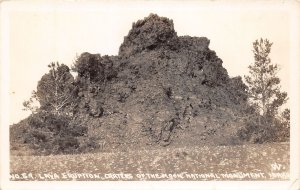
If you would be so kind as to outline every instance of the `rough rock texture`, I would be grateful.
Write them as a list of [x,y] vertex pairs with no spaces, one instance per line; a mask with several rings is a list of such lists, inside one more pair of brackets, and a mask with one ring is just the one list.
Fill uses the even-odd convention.
[[124,57],[133,55],[141,52],[145,50],[151,50],[159,48],[174,47],[175,44],[171,44],[177,40],[177,35],[174,29],[173,21],[168,19],[169,18],[160,17],[154,14],[150,14],[146,19],[137,21],[135,24],[134,22],[131,30],[130,30],[128,35],[125,38],[123,43],[120,48],[119,55]]
[[222,65],[222,61],[215,52],[209,49],[209,39],[202,37],[177,36],[172,20],[152,14],[149,16],[134,23],[120,48],[118,56],[103,56],[84,53],[79,57],[75,65],[78,75],[77,81],[82,85],[79,94],[81,98],[77,115],[78,119],[85,120],[90,129],[90,136],[96,136],[101,140],[106,142],[106,148],[114,148],[121,147],[125,148],[149,145],[160,145],[221,144],[234,144],[234,137],[243,124],[243,119],[248,108],[245,93],[245,86],[240,77],[230,78]]

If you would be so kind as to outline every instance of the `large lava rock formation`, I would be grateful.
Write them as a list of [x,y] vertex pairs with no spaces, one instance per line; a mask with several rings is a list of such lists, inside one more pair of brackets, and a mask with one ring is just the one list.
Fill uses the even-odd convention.
[[208,144],[232,144],[238,132],[243,126],[243,120],[248,108],[245,92],[246,87],[240,77],[230,78],[226,70],[222,65],[222,61],[213,50],[209,49],[209,39],[202,37],[178,36],[174,29],[173,21],[153,14],[134,23],[131,29],[120,47],[118,56],[101,56],[97,54],[83,53],[77,60],[74,67],[78,73],[77,82],[80,87],[78,95],[80,99],[75,117],[80,120],[85,121],[89,129],[89,135],[106,142],[107,148],[157,146],[182,146]]

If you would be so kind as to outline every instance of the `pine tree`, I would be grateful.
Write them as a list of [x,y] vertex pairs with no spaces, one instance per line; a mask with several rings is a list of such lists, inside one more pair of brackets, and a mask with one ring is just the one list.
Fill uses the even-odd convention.
[[37,86],[37,91],[33,91],[31,98],[23,103],[24,107],[28,110],[31,110],[34,114],[37,109],[33,107],[33,102],[36,101],[38,102],[40,106],[39,110],[43,110],[53,114],[60,115],[63,113],[68,113],[75,107],[76,103],[75,98],[76,100],[76,87],[74,84],[74,77],[71,75],[69,67],[63,64],[56,63],[52,63],[48,65],[49,69],[49,73],[43,75]]
[[277,64],[272,64],[269,55],[271,51],[271,47],[273,43],[269,42],[269,39],[262,39],[257,40],[253,43],[254,63],[249,66],[249,71],[250,75],[244,77],[248,87],[247,90],[251,104],[255,106],[259,111],[263,117],[273,117],[278,114],[278,108],[282,105],[287,102],[287,93],[281,91],[280,80],[277,75],[279,68]]

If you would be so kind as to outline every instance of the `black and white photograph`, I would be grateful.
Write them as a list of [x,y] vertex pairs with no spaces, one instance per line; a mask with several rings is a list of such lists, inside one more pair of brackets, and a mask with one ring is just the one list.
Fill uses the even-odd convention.
[[1,147],[1,189],[50,189],[91,188],[120,189],[240,189],[299,189],[299,106],[299,29],[300,1],[138,1],[67,1],[0,1],[1,27]]

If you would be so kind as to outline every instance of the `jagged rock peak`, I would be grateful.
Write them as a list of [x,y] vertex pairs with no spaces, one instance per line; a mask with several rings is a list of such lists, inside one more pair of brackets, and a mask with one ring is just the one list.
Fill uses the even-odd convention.
[[124,39],[124,41],[120,47],[119,52],[119,56],[129,56],[136,53],[140,52],[144,50],[150,50],[164,46],[170,46],[175,39],[177,39],[177,34],[174,29],[173,21],[165,17],[161,17],[156,14],[151,14],[147,17],[142,20],[138,20],[137,22],[133,23],[132,28]]

